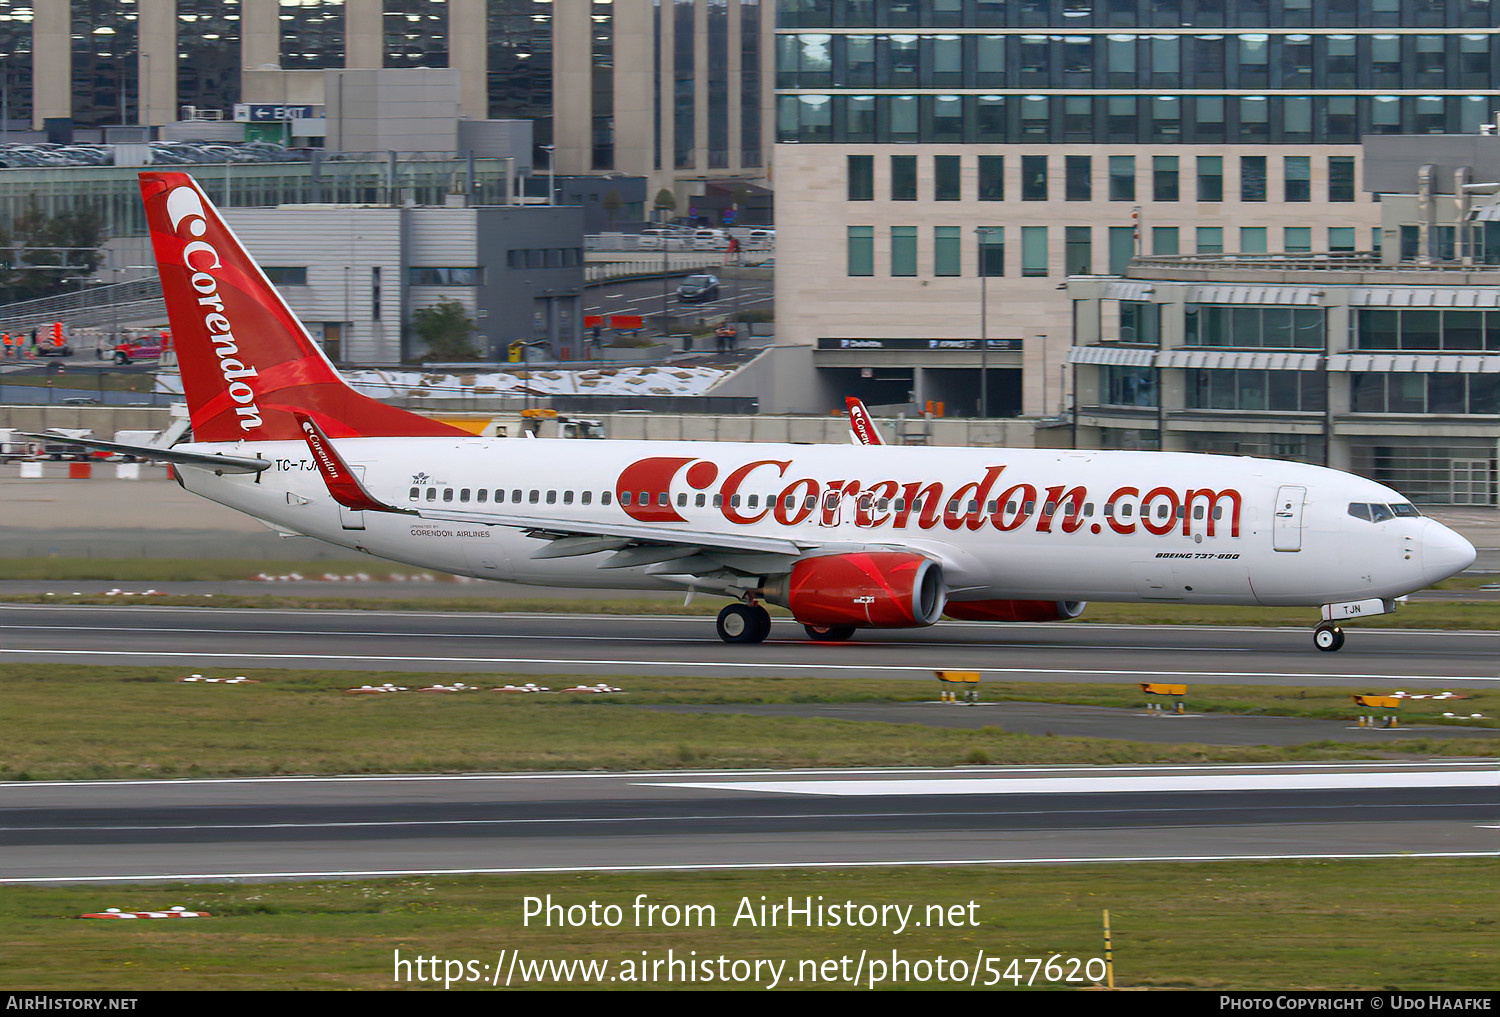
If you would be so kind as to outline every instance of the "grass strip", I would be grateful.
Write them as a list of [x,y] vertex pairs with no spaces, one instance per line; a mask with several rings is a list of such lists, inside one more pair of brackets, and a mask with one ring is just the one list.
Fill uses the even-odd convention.
[[[297,774],[905,765],[1192,763],[1357,759],[1397,755],[1489,756],[1497,749],[1493,738],[1465,738],[1462,727],[1440,737],[1424,734],[1371,746],[1322,741],[1291,747],[1156,744],[1011,733],[998,724],[977,729],[949,729],[910,724],[640,710],[632,704],[921,701],[933,699],[937,682],[866,681],[812,682],[797,679],[615,678],[610,682],[630,691],[624,697],[503,695],[494,693],[347,695],[343,689],[388,681],[420,688],[422,676],[332,671],[256,670],[243,672],[264,682],[256,685],[182,684],[166,669],[39,664],[0,666],[0,701],[6,702],[6,750],[0,762],[0,780],[97,779]],[[1299,715],[1352,717],[1356,710],[1337,701],[1355,690],[1260,688],[1221,689],[1197,684],[1191,704],[1196,711],[1221,702],[1227,708]],[[985,689],[986,696],[1139,706],[1128,688],[996,685]],[[444,674],[434,680],[490,687],[529,681],[559,689],[577,679]],[[1404,723],[1424,721],[1451,705],[1424,699],[1403,712]],[[1463,711],[1494,714],[1500,693],[1478,691]]]
[[[1491,858],[1378,860],[992,867],[735,871],[718,873],[609,873],[410,878],[355,882],[168,886],[8,887],[0,897],[0,989],[217,990],[442,988],[442,981],[395,980],[397,958],[438,958],[437,974],[478,975],[485,982],[454,981],[451,988],[487,988],[491,969],[518,950],[523,961],[608,961],[602,984],[611,988],[766,987],[768,977],[737,982],[667,981],[667,968],[648,966],[669,956],[695,960],[784,961],[781,988],[853,988],[826,976],[852,973],[861,954],[889,962],[894,950],[911,965],[886,985],[916,988],[969,987],[915,977],[942,957],[970,965],[980,985],[998,977],[997,988],[1013,988],[1007,969],[1046,988],[1044,963],[1054,956],[1085,959],[1102,956],[1101,911],[1110,910],[1117,987],[1264,990],[1493,990],[1500,943],[1500,864]],[[921,927],[798,927],[733,924],[743,905],[807,901],[908,906]],[[620,908],[619,927],[524,924],[525,897],[558,904]],[[103,908],[158,909],[176,905],[213,913],[211,920],[84,922],[77,916]],[[693,914],[714,926],[674,927],[638,920],[632,904],[644,893],[644,904],[700,906]],[[555,976],[526,986],[582,987]],[[608,981],[625,976],[644,960],[644,980]],[[938,926],[931,905],[959,924]],[[996,963],[983,969],[975,964],[981,950]]]

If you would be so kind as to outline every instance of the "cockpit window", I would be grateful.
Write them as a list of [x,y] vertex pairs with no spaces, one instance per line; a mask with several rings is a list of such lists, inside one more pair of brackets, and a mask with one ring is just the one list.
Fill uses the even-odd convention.
[[1350,503],[1348,507],[1348,514],[1354,517],[1368,521],[1370,520],[1370,506],[1366,503]]
[[1420,517],[1421,513],[1415,506],[1409,503],[1395,503],[1389,506],[1395,516],[1402,517]]
[[1395,514],[1392,511],[1387,505],[1377,503],[1373,503],[1369,506],[1371,511],[1371,520],[1374,522],[1381,522],[1393,518]]

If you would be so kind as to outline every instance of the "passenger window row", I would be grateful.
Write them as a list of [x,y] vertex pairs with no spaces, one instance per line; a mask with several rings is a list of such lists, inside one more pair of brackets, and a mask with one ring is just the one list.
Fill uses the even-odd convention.
[[[434,486],[412,486],[409,491],[409,501],[486,504],[571,505],[593,505],[594,491],[576,493],[570,490],[510,489],[477,489]],[[1368,505],[1351,503],[1349,513],[1357,517],[1377,521],[1396,515],[1419,515],[1411,505]],[[625,491],[618,496],[621,505],[668,506],[672,502],[669,492]],[[905,498],[874,500],[867,494],[858,498],[858,508],[864,512],[908,512]],[[1047,501],[1042,509],[1045,515],[1054,515],[1060,510],[1066,514],[1093,517],[1096,506],[1091,502],[1078,506],[1073,500],[1060,503]],[[1132,503],[1104,503],[1103,516],[1131,517],[1134,511]],[[762,495],[752,494],[747,496],[734,495],[728,500],[731,507],[761,508]],[[966,507],[955,498],[947,503],[946,511],[952,515],[963,511],[970,516],[978,512],[978,501],[969,501]],[[1004,507],[1005,515],[1013,515],[1020,509],[1028,515],[1035,511],[1036,501],[1029,500],[1022,503],[1007,501]],[[824,510],[837,510],[840,498],[836,491],[824,495]],[[910,512],[919,515],[929,503],[920,497],[912,500]],[[784,512],[796,508],[798,497],[787,495],[781,498]],[[710,496],[700,493],[692,497],[694,507],[703,508],[709,504]],[[803,508],[809,511],[817,507],[818,496],[809,495],[802,498]],[[612,504],[613,492],[605,491],[598,494],[598,504],[606,506]],[[1161,520],[1169,516],[1169,505],[1162,503],[1156,506],[1156,517]],[[989,500],[985,506],[986,514],[994,516],[999,508],[998,500]],[[763,501],[767,510],[776,507],[777,495],[766,494]],[[687,492],[676,495],[677,507],[687,507],[690,500]],[[1205,519],[1205,505],[1193,506],[1193,519]],[[723,496],[715,493],[710,500],[714,509],[724,506]],[[1186,507],[1178,504],[1175,510],[1175,518],[1185,518]],[[1214,506],[1213,517],[1217,520],[1223,517],[1223,506]]]

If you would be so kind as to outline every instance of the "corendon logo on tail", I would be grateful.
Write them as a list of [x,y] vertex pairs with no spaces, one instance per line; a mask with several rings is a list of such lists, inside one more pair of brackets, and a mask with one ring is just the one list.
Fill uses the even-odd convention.
[[[229,397],[237,404],[234,408],[242,430],[251,431],[263,424],[254,389],[245,379],[257,377],[257,370],[237,359],[240,352],[218,286],[218,281],[211,271],[223,268],[219,252],[209,243],[199,238],[185,243],[182,252],[184,266],[191,272],[189,283],[196,292],[198,304],[207,310],[203,320],[214,349]],[[203,237],[207,231],[207,219],[200,195],[191,186],[177,186],[166,196],[166,209],[173,231],[179,236]]]
[[1163,537],[1179,529],[1187,537],[1194,525],[1211,538],[1227,523],[1229,537],[1240,537],[1242,497],[1238,489],[1185,488],[1121,486],[1094,504],[1085,486],[1001,483],[1006,465],[986,466],[983,475],[946,491],[942,482],[887,480],[872,481],[795,477],[792,460],[754,460],[722,474],[718,463],[689,457],[654,457],[634,462],[621,471],[615,485],[618,504],[627,515],[643,523],[689,522],[673,504],[686,504],[684,487],[713,498],[709,505],[731,523],[748,526],[770,519],[788,527],[812,520],[826,527],[841,524],[845,502],[853,506],[849,520],[860,528],[979,530],[987,526],[1005,533],[1025,527],[1037,533],[1149,533]]

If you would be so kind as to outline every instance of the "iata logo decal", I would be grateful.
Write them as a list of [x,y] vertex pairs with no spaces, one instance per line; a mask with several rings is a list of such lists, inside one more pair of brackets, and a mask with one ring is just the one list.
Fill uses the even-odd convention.
[[[218,287],[218,281],[211,271],[223,268],[219,252],[205,240],[190,240],[182,249],[183,264],[191,272],[189,283],[198,294],[197,303],[208,311],[203,319],[227,387],[226,392],[237,405],[235,410],[243,430],[250,431],[262,425],[260,411],[255,401],[255,392],[245,379],[257,377],[257,370],[237,359],[239,351]],[[190,186],[178,186],[168,193],[165,200],[167,214],[173,230],[180,236],[185,232],[192,237],[203,237],[207,231],[206,213],[199,194]]]
[[642,523],[689,523],[679,507],[707,508],[732,524],[749,525],[769,520],[788,527],[811,521],[821,526],[853,525],[862,528],[978,530],[988,527],[1006,533],[1024,528],[1037,533],[1148,533],[1216,536],[1227,524],[1228,536],[1240,537],[1242,497],[1238,489],[1185,488],[1124,486],[1091,498],[1086,486],[1065,484],[1001,483],[1006,465],[986,466],[982,476],[947,487],[939,481],[821,479],[795,476],[793,460],[765,459],[745,463],[726,471],[713,461],[688,457],[653,457],[630,464],[619,474],[614,488],[618,505],[628,516]]

